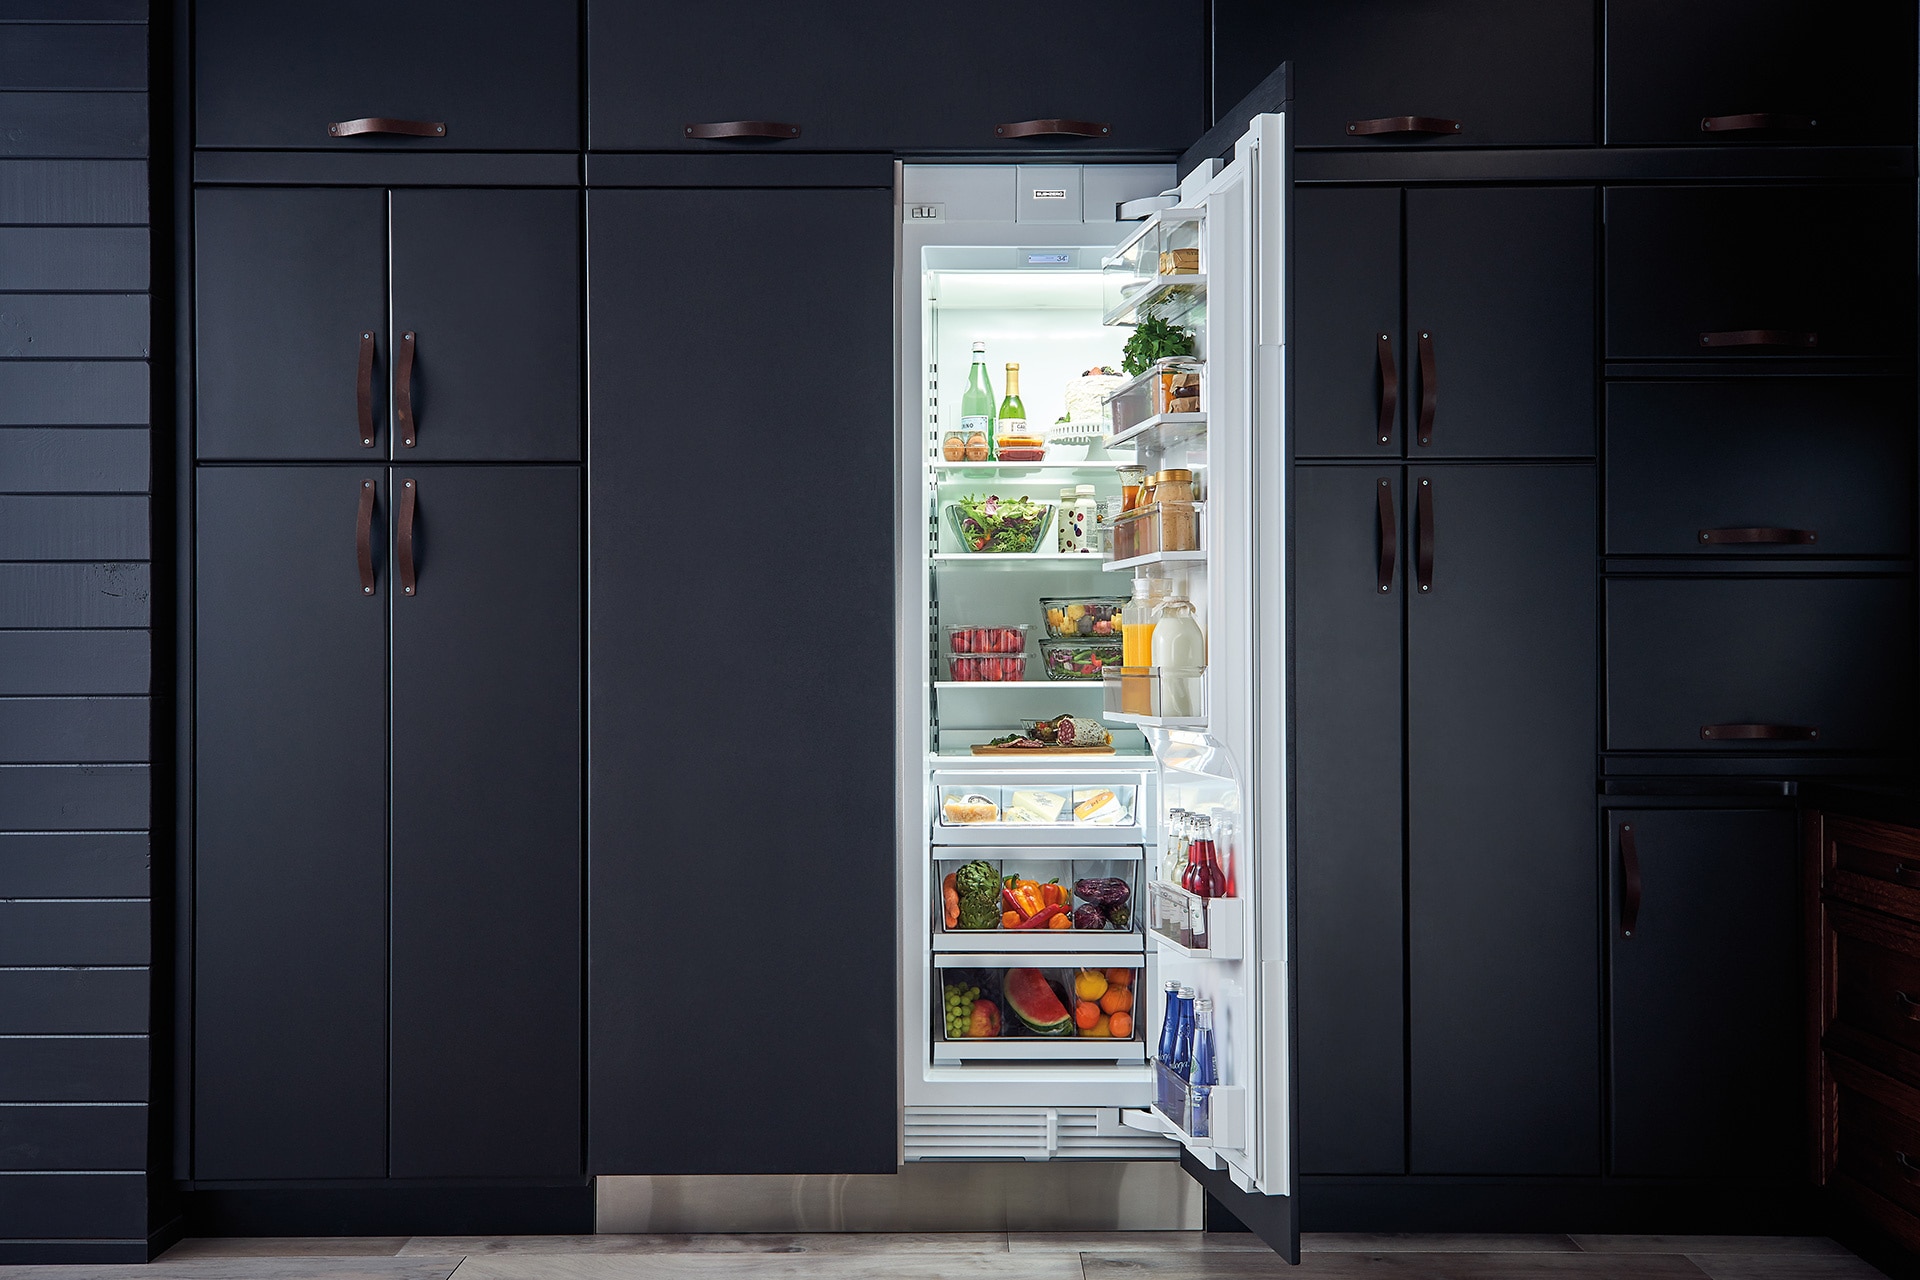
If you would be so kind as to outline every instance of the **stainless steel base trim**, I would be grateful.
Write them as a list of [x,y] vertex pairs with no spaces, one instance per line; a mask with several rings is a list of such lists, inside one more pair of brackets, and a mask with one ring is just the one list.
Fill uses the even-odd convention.
[[1200,1230],[1203,1226],[1203,1191],[1176,1163],[1159,1161],[922,1162],[904,1166],[894,1175],[823,1175],[599,1176],[596,1181],[598,1232],[645,1234],[724,1233]]

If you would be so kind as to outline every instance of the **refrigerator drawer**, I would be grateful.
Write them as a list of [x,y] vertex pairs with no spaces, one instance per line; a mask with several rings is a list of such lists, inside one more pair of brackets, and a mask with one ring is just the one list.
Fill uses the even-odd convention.
[[[982,850],[970,858],[945,857],[935,860],[931,925],[935,950],[978,952],[1016,951],[1055,952],[1140,946],[1143,940],[1136,907],[1142,863],[1138,857],[1111,857],[1105,851],[1064,848]],[[995,891],[991,923],[983,924],[985,910],[969,913],[984,895],[968,900],[966,888],[985,885],[988,877],[977,868],[988,869]]]
[[936,955],[933,973],[931,1037],[935,1062],[978,1060],[1048,1062],[1145,1062],[1145,1050],[1138,995],[1145,980],[1145,957],[1140,953],[1088,954],[1058,958],[1003,953],[974,956]]

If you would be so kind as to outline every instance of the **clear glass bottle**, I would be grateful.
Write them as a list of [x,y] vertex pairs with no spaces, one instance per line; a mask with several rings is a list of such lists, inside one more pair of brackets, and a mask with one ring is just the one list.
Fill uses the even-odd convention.
[[973,359],[967,387],[961,398],[960,413],[960,443],[965,461],[987,461],[993,456],[992,442],[996,413],[994,396],[987,370],[984,341],[978,339],[972,343]]
[[1194,1028],[1190,1086],[1190,1108],[1189,1131],[1195,1137],[1210,1137],[1210,1098],[1212,1087],[1219,1083],[1214,1034],[1212,1001],[1207,997],[1197,997],[1194,1006]]
[[[1152,651],[1156,608],[1171,592],[1172,580],[1150,576],[1134,578],[1132,599],[1122,609],[1122,667],[1143,669],[1153,666]],[[1122,676],[1121,708],[1125,714],[1153,715],[1153,693],[1150,678],[1142,674]]]
[[1150,665],[1158,669],[1159,687],[1159,706],[1155,715],[1191,718],[1202,714],[1202,689],[1200,673],[1206,668],[1206,641],[1193,603],[1180,593],[1163,598],[1155,608],[1150,644]]
[[1019,362],[1008,362],[1006,366],[1006,394],[1000,405],[994,427],[994,456],[998,458],[998,443],[1003,437],[1012,436],[1026,437],[1027,433],[1027,417],[1019,387]]

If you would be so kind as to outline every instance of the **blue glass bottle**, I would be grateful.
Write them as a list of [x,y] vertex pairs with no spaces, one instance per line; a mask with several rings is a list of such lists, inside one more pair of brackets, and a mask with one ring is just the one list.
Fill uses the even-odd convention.
[[1172,1066],[1177,1038],[1180,983],[1168,980],[1164,985],[1164,1010],[1157,1055],[1160,1060]]
[[1175,1074],[1184,1081],[1190,1079],[1194,1030],[1194,988],[1182,986],[1178,994],[1178,1020],[1174,1050],[1170,1065]]

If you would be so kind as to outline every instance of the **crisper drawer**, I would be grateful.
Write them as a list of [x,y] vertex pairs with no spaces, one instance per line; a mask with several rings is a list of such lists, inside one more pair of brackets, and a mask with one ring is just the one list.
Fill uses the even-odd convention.
[[1681,579],[1615,579],[1606,584],[1607,749],[1619,751],[1861,752],[1904,753],[1910,749],[1913,718],[1914,599],[1908,581],[1889,578],[1701,577]]
[[943,850],[934,862],[931,932],[935,952],[1063,952],[1093,949],[1144,949],[1144,912],[1137,909],[1143,849],[1138,846],[1076,848],[1043,846]]
[[1839,907],[1830,912],[1836,954],[1835,977],[1835,1028],[1841,1035],[1860,1034],[1877,1038],[1912,1054],[1920,1055],[1920,933],[1877,917]]
[[931,1000],[933,1057],[936,1062],[987,1061],[1045,1063],[1097,1061],[1143,1063],[1147,1057],[1141,1018],[1148,1006],[1144,955],[1084,952],[1070,957],[1033,957],[1006,953],[971,956],[936,955]]
[[1047,772],[1035,767],[1024,771],[936,771],[928,798],[932,843],[937,846],[1022,846],[1141,845],[1147,837],[1151,803],[1149,773],[1117,770]]
[[1821,815],[1823,892],[1920,925],[1920,831],[1872,821]]
[[1903,385],[1885,380],[1800,378],[1612,383],[1608,388],[1606,416],[1606,552],[1614,555],[1911,556],[1914,551],[1912,396]]
[[1837,1172],[1878,1193],[1908,1213],[1920,1215],[1920,1093],[1841,1057],[1829,1059],[1838,1088]]
[[1612,360],[1690,359],[1731,360],[1754,357],[1907,356],[1912,346],[1913,192],[1910,185],[1847,188],[1769,187],[1613,188],[1606,192],[1606,356]]

